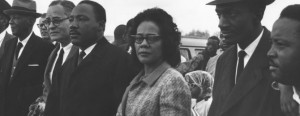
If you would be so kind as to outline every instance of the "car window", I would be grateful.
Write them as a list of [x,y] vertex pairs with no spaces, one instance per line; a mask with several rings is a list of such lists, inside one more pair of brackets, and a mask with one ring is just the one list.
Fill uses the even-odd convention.
[[189,49],[187,48],[180,48],[180,52],[182,56],[186,58],[187,60],[191,59],[191,54]]

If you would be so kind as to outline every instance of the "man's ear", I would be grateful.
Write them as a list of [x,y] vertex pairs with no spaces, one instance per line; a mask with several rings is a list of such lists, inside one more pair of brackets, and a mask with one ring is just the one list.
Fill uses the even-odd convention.
[[105,22],[103,21],[99,21],[98,24],[98,31],[100,32],[104,32],[105,30]]

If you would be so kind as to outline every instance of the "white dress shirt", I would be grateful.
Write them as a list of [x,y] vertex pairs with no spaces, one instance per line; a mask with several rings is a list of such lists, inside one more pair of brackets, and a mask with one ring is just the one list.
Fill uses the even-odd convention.
[[18,55],[18,59],[20,57],[25,47],[33,32],[31,32],[24,40],[20,41],[19,37],[18,40],[18,41],[16,45],[17,46],[19,42],[21,42],[23,46],[21,48]]
[[[84,59],[88,54],[90,54],[92,50],[93,50],[96,45],[96,43],[92,45],[86,49],[84,51],[86,55],[82,58]],[[80,48],[79,50],[79,54],[80,54],[82,50]]]
[[0,34],[0,48],[1,46],[3,41],[6,34],[6,30],[5,30],[1,33]]
[[[247,46],[244,50],[246,53],[245,57],[244,58],[244,66],[245,68],[248,62],[252,56],[254,52],[257,47],[258,44],[262,37],[264,29],[263,29],[260,34],[251,44]],[[236,70],[235,75],[235,82],[236,84],[237,76],[236,78],[237,73],[238,63],[240,59],[239,60],[238,54],[237,56]],[[237,46],[237,54],[241,51],[242,51],[242,50],[238,44]]]
[[52,82],[53,71],[56,63],[59,56],[59,54],[62,48],[64,51],[62,64],[66,61],[67,57],[68,56],[73,45],[72,43],[69,43],[67,46],[63,47],[62,46],[60,43],[60,48],[56,53],[56,57],[53,63],[50,73],[50,81]]

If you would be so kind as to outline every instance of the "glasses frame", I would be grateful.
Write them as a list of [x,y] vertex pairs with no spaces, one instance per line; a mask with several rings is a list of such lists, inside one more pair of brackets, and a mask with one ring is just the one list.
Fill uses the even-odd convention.
[[162,36],[156,35],[145,35],[147,36],[139,35],[130,35],[130,37],[134,39],[135,43],[140,44],[141,44],[145,39],[148,44],[152,44],[162,39],[160,37]]
[[47,18],[44,22],[45,26],[48,27],[52,24],[51,23],[55,26],[59,26],[63,21],[68,19],[71,17],[67,17],[65,18],[57,19],[57,22],[53,22],[53,19]]

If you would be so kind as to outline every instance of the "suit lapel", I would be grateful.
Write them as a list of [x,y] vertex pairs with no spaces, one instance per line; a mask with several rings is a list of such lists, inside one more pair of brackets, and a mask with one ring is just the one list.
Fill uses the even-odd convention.
[[[35,48],[37,39],[35,35],[34,34],[33,32],[32,34],[24,48],[22,53],[21,54],[21,55],[18,60],[18,62],[16,68],[14,72],[16,74],[14,74],[15,76],[13,77],[19,77],[17,76],[18,74],[21,70],[21,68],[22,70],[24,66],[25,68],[27,64],[28,66],[27,62],[30,58],[32,53],[34,53]],[[11,81],[14,79],[16,78],[12,78]]]
[[5,65],[1,68],[1,72],[3,72],[5,76],[3,77],[5,77],[4,80],[6,86],[7,86],[11,76],[12,63],[14,55],[15,47],[16,49],[16,44],[18,40],[17,38],[13,38],[12,40],[7,42],[6,46],[7,50],[4,51],[6,52],[4,58],[3,56],[3,61],[0,61]]
[[45,70],[45,74],[44,72],[45,79],[49,80],[50,84],[51,83],[50,78],[50,73],[53,66],[54,61],[57,55],[57,51],[59,50],[59,44],[57,44],[55,48],[50,55],[48,59],[48,60]]
[[0,60],[1,58],[1,57],[4,53],[4,48],[6,41],[10,39],[11,37],[7,32],[3,39],[0,49]]
[[67,57],[65,62],[71,58],[73,57],[71,56],[74,56],[77,52],[78,54],[78,47],[77,47],[74,45],[72,45],[71,49]]
[[[105,47],[105,45],[109,44],[107,40],[104,38],[103,38],[97,42],[95,47],[94,48],[90,53],[90,54],[87,55],[78,66],[76,70],[82,70],[80,69],[83,68],[87,65],[90,65],[91,62],[92,64],[95,58],[98,59],[106,53],[106,50],[101,48]],[[78,71],[75,71],[75,72],[76,73]]]
[[[219,79],[218,83],[221,83],[219,87],[216,88],[221,88],[223,89],[218,89],[221,91],[216,90],[216,91],[218,94],[222,94],[222,96],[226,96],[226,98],[231,91],[234,83],[233,82],[234,77],[235,73],[235,70],[237,58],[236,56],[237,52],[237,48],[236,46],[232,46],[232,47],[228,49],[227,53],[224,53],[224,59],[220,62],[222,62],[220,67],[220,72],[223,72],[218,74],[223,74],[217,76],[221,79]],[[222,99],[224,99],[223,97]]]
[[268,65],[267,51],[269,50],[270,46],[269,40],[268,40],[270,35],[269,31],[265,28],[264,30],[265,30],[263,35],[258,45],[249,61],[246,66],[243,72],[241,73],[240,78],[240,82],[237,83],[232,90],[224,104],[225,104],[222,111],[223,111],[224,114],[227,111],[236,104],[246,95],[258,84],[263,77],[263,73],[264,69],[266,69]]
[[[110,43],[105,39],[107,38],[103,38],[97,42],[95,47],[94,48],[82,61],[74,70],[73,72],[72,70],[71,76],[68,82],[69,84],[68,83],[69,87],[75,79],[79,76],[75,76],[80,72],[83,72],[80,70],[82,70],[86,67],[92,65],[96,60],[100,60],[101,57],[105,55],[106,51],[107,50],[103,47],[105,47]],[[72,56],[72,60],[76,60],[77,63],[78,55],[77,58],[73,57]],[[77,51],[78,53],[78,50]]]

